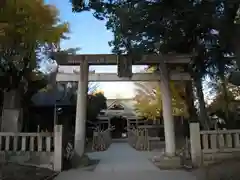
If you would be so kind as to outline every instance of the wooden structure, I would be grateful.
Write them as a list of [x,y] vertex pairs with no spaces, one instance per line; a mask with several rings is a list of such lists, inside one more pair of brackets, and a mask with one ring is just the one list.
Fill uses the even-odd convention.
[[92,146],[92,150],[99,151],[103,151],[107,149],[110,146],[111,142],[111,130],[113,129],[109,128],[105,130],[101,130],[100,128],[97,128],[93,133],[93,139]]
[[148,151],[154,149],[154,144],[158,143],[158,145],[164,144],[163,143],[163,141],[161,141],[161,138],[157,136],[150,136],[150,135],[149,131],[154,128],[156,128],[156,125],[142,125],[144,126],[139,126],[136,128],[128,129],[128,138],[129,144],[135,148],[135,149],[139,150]]

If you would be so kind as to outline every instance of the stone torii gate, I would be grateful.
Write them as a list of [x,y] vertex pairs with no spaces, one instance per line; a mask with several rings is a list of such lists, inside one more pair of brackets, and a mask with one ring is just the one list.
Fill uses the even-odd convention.
[[[186,81],[191,79],[189,74],[187,71],[187,65],[189,64],[191,56],[189,55],[179,55],[173,54],[161,56],[157,55],[150,55],[142,56],[142,58],[134,61],[124,55],[118,56],[113,54],[83,55],[72,55],[61,53],[54,53],[55,59],[59,65],[68,65],[80,66],[80,70],[79,74],[62,73],[58,73],[56,77],[56,81],[78,81],[77,101],[75,133],[75,142],[74,146],[76,153],[80,156],[82,156],[84,152],[85,132],[86,110],[88,83],[90,81],[160,81],[160,85],[162,96],[162,98],[165,139],[165,153],[167,156],[174,157],[176,152],[175,139],[174,122],[172,112],[172,106],[171,99],[172,101],[169,85],[169,79],[174,80]],[[89,65],[118,65],[118,74],[114,73],[105,73],[101,74],[93,73],[89,73]],[[132,74],[132,65],[158,65],[160,70],[159,74],[147,73],[138,73]]]

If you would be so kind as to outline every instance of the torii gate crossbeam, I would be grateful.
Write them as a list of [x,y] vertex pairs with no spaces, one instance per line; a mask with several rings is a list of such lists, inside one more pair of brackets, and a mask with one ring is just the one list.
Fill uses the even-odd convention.
[[[88,81],[98,82],[98,81],[102,82],[106,82],[115,81],[113,82],[120,81],[160,81],[161,79],[160,75],[152,73],[134,73],[131,78],[125,77],[120,77],[115,73],[89,73],[88,77]],[[58,73],[56,77],[56,81],[63,82],[75,81],[79,81],[80,76],[79,73],[75,74],[71,73]],[[182,81],[190,80],[191,78],[189,74],[190,73],[186,73],[174,72],[169,75],[171,80],[179,81],[184,80]]]

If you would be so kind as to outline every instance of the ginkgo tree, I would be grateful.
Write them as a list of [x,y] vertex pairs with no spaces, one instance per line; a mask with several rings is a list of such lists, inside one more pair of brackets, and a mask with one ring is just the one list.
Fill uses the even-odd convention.
[[36,69],[37,63],[39,59],[41,54],[48,52],[54,48],[53,44],[58,44],[61,38],[65,38],[64,34],[68,31],[68,23],[61,23],[58,17],[58,13],[57,9],[53,6],[45,4],[43,0],[8,0],[5,5],[0,12],[0,46],[1,64],[0,62],[1,75],[8,80],[10,76],[11,77],[9,82],[13,83],[5,83],[6,88],[16,88],[19,84],[22,79],[21,75],[22,76],[33,78],[34,74],[33,70]]
[[[159,82],[138,82],[136,83],[135,84],[136,88],[136,92],[135,101],[136,101],[135,108],[139,115],[145,117],[149,119],[156,119],[162,115],[162,102],[160,84]],[[184,98],[185,94],[185,83],[183,82],[170,81],[170,88],[172,95],[172,99],[173,115],[179,116],[183,116],[188,117],[188,112]],[[151,67],[146,70],[148,72],[157,73],[153,71],[156,71],[155,67]]]
[[[1,8],[0,6],[0,75],[1,83],[0,88],[4,93],[4,106],[11,106],[11,108],[21,107],[21,102],[24,92],[26,92],[28,88],[29,82],[41,80],[43,76],[39,75],[38,66],[38,62],[43,58],[48,58],[48,53],[56,49],[57,46],[62,38],[66,38],[65,34],[69,31],[68,24],[60,22],[58,11],[56,7],[51,5],[45,4],[44,0],[7,0]],[[14,103],[7,103],[11,97],[14,97]]]
[[[162,115],[162,106],[161,91],[159,83],[151,82],[147,82],[139,83],[135,83],[136,87],[136,91],[135,102],[136,100],[135,108],[139,115],[145,117],[149,119],[156,119]],[[188,114],[185,102],[184,100],[179,93],[179,90],[184,91],[184,89],[182,88],[177,90],[176,86],[176,82],[171,82],[170,84],[170,88],[172,93],[172,97],[173,115],[177,116],[181,116],[188,117]]]

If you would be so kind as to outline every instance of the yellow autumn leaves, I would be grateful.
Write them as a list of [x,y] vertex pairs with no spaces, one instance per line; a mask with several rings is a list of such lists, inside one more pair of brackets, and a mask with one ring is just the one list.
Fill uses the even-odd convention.
[[[137,86],[135,99],[137,103],[135,104],[135,108],[139,116],[143,116],[153,120],[158,118],[162,113],[162,104],[161,91],[159,82],[139,82],[134,84]],[[185,98],[184,100],[182,96],[186,96],[185,91],[185,83],[180,81],[170,81],[170,88],[172,97],[172,101],[173,115],[176,116],[181,116],[188,117],[188,113]],[[146,72],[151,73],[155,73],[156,69],[154,66],[147,69],[146,68]],[[179,68],[175,68],[178,69],[179,71]]]
[[23,56],[30,51],[35,55],[35,51],[38,46],[47,43],[59,43],[60,39],[65,37],[65,35],[69,30],[68,24],[60,22],[58,15],[58,10],[53,6],[45,4],[43,0],[7,0],[4,8],[0,9],[0,37],[1,51],[6,51],[10,49],[14,49],[14,51]]
[[[161,116],[162,110],[162,104],[161,91],[159,83],[155,82],[145,82],[140,85],[136,83],[136,86],[138,86],[137,94],[135,98],[136,102],[135,106],[136,110],[140,116],[143,116],[153,120],[157,119],[157,117]],[[187,109],[185,103],[180,94],[185,94],[184,89],[184,83],[180,85],[173,81],[170,82],[170,87],[172,95],[172,99],[173,115],[178,116],[183,116],[187,117],[188,115]]]

